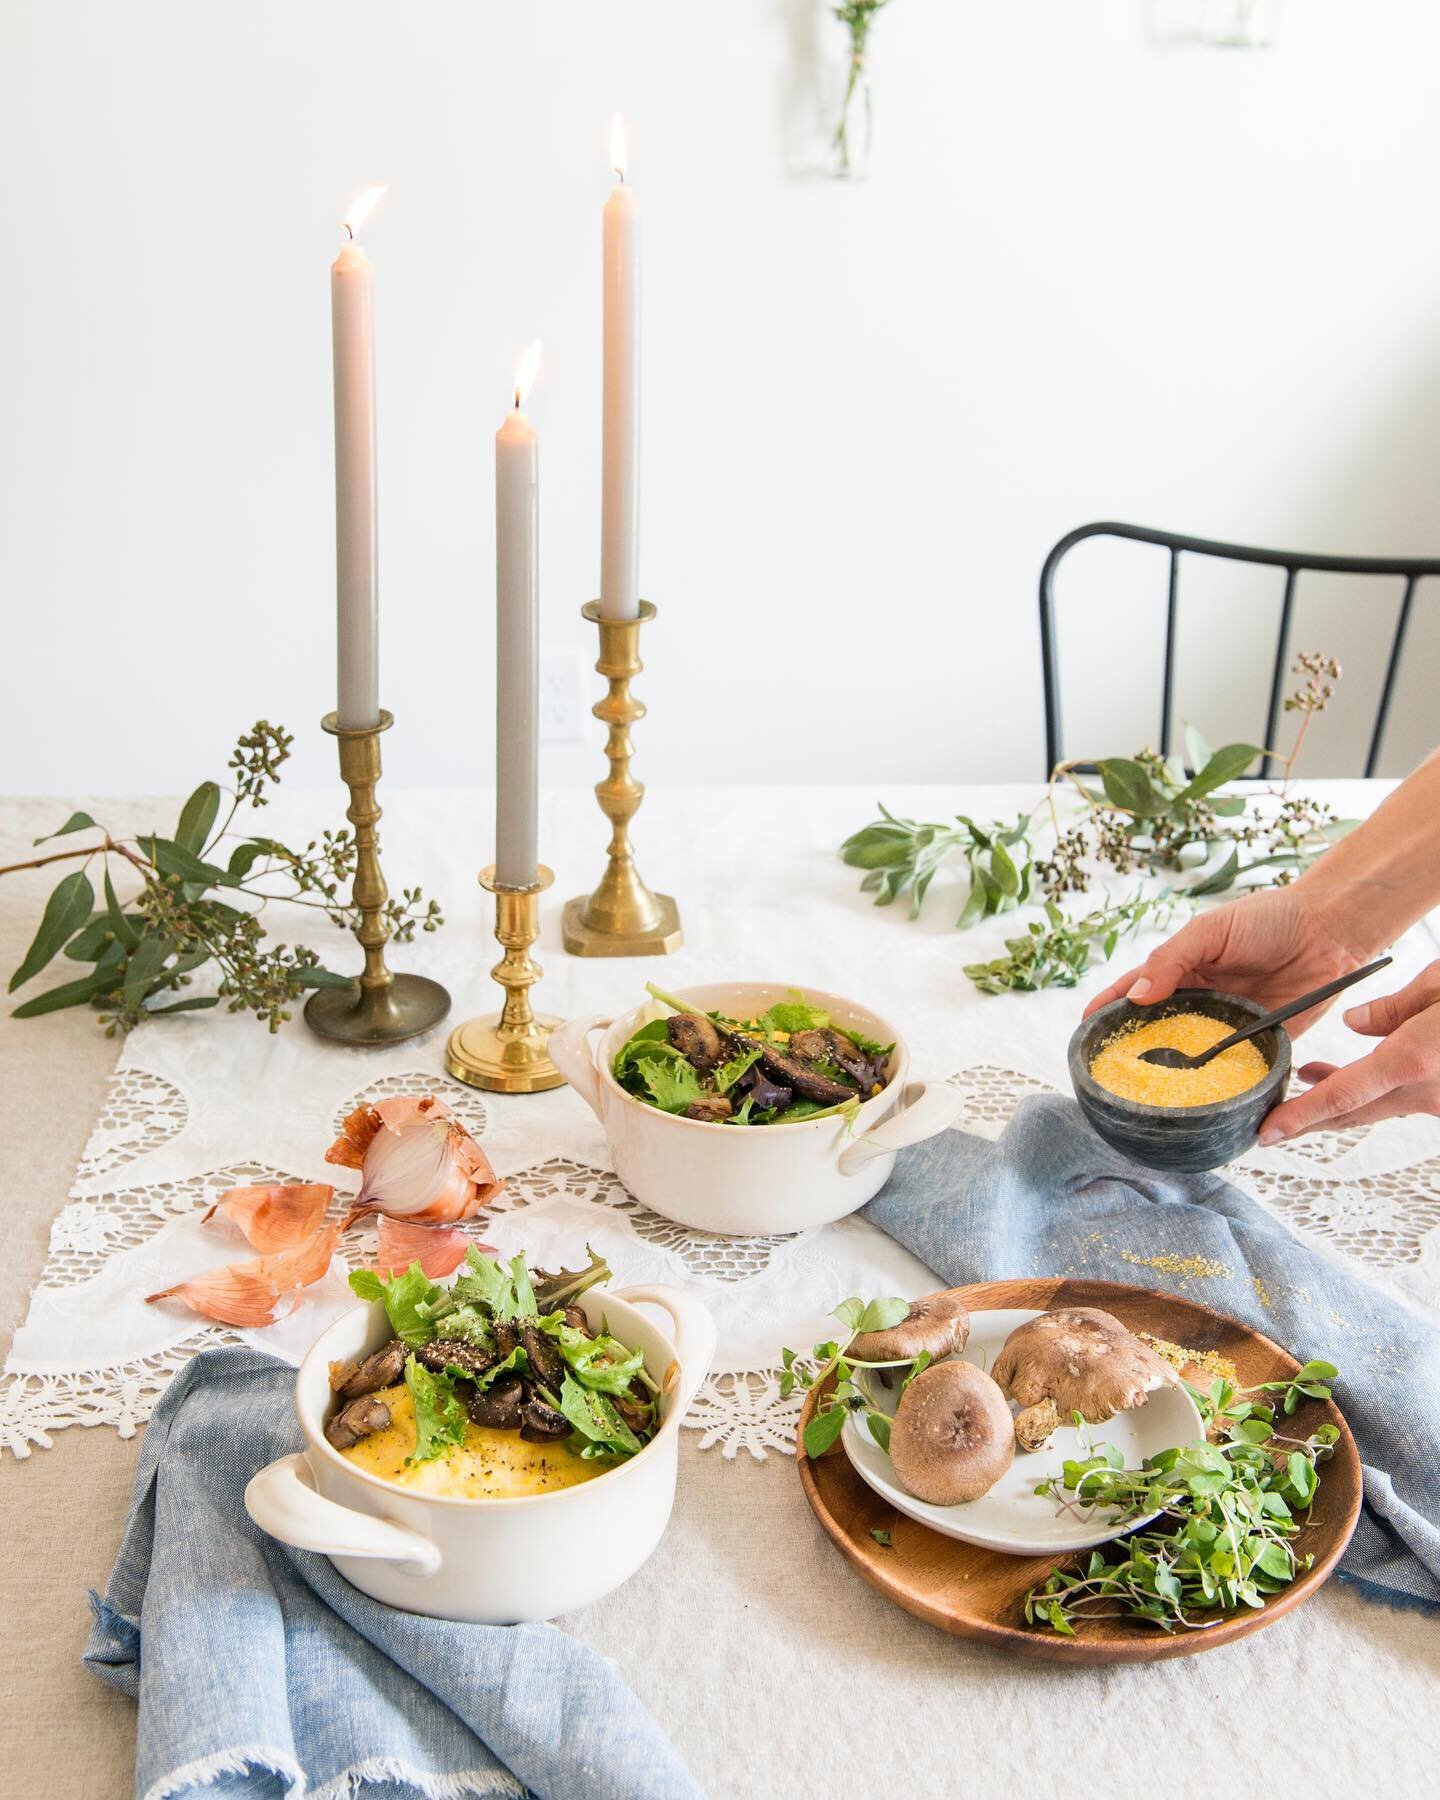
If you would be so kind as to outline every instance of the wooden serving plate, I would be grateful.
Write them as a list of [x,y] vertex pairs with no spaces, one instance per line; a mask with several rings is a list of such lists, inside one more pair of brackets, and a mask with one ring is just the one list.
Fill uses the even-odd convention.
[[[839,1442],[817,1460],[796,1449],[801,1485],[824,1529],[864,1579],[903,1608],[957,1636],[978,1638],[1043,1662],[1079,1664],[1145,1662],[1195,1654],[1263,1629],[1303,1602],[1331,1573],[1354,1532],[1362,1500],[1361,1464],[1353,1439],[1338,1409],[1330,1402],[1304,1401],[1292,1421],[1302,1437],[1327,1419],[1341,1430],[1330,1459],[1321,1465],[1318,1493],[1295,1547],[1315,1559],[1312,1567],[1258,1610],[1220,1618],[1213,1625],[1169,1634],[1141,1618],[1098,1619],[1079,1626],[1073,1639],[1024,1621],[1024,1595],[1045,1581],[1055,1559],[1006,1555],[954,1541],[900,1514],[860,1479]],[[1236,1365],[1239,1386],[1288,1377],[1300,1366],[1293,1357],[1252,1328],[1182,1297],[1105,1281],[1050,1278],[977,1283],[961,1290],[972,1311],[1018,1308],[1101,1307],[1130,1327],[1198,1352],[1213,1351]],[[1193,1365],[1185,1374],[1198,1386],[1208,1386],[1212,1375]],[[819,1390],[807,1396],[800,1431],[813,1413]],[[870,1533],[877,1528],[890,1533],[891,1547],[879,1546]]]

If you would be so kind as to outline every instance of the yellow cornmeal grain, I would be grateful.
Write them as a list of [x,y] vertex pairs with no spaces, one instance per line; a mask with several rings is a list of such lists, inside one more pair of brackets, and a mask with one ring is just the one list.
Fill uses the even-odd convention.
[[604,1465],[572,1455],[562,1442],[531,1443],[516,1433],[465,1423],[463,1444],[446,1448],[437,1459],[412,1464],[416,1438],[413,1404],[406,1386],[400,1384],[380,1390],[375,1397],[388,1405],[392,1424],[341,1453],[352,1463],[393,1484],[431,1495],[468,1499],[528,1497],[578,1485],[604,1472]]
[[1204,1279],[1231,1279],[1232,1272],[1228,1265],[1217,1259],[1167,1252],[1149,1256],[1143,1256],[1129,1252],[1120,1252],[1121,1260],[1134,1265],[1153,1268],[1173,1275]]
[[1123,1028],[1103,1043],[1090,1062],[1090,1074],[1099,1086],[1122,1098],[1148,1105],[1182,1108],[1206,1105],[1234,1097],[1260,1083],[1270,1068],[1254,1041],[1243,1042],[1225,1050],[1200,1069],[1168,1068],[1142,1060],[1141,1052],[1164,1045],[1194,1056],[1229,1035],[1236,1028],[1220,1020],[1197,1012],[1180,1012]]
[[1234,1383],[1238,1378],[1237,1365],[1214,1350],[1194,1350],[1143,1331],[1136,1334],[1163,1358],[1181,1371],[1192,1365]]

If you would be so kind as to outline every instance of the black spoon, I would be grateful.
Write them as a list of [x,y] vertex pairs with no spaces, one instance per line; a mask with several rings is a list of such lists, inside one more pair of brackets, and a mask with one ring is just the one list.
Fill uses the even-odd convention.
[[1202,1052],[1193,1055],[1168,1046],[1158,1046],[1143,1051],[1139,1059],[1161,1067],[1191,1069],[1202,1067],[1223,1051],[1297,1015],[1337,994],[1390,964],[1394,959],[1387,955],[1292,1001],[1223,1038]]

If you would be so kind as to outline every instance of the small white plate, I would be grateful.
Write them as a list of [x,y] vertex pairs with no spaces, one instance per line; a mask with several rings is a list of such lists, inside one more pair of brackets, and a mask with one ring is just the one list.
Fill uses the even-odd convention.
[[[1037,1484],[1061,1474],[1064,1461],[1084,1454],[1078,1428],[1061,1425],[1040,1451],[1016,1453],[1011,1467],[989,1492],[973,1501],[943,1508],[914,1498],[898,1484],[889,1458],[871,1436],[863,1414],[847,1417],[841,1442],[861,1479],[907,1516],[950,1538],[1005,1553],[1023,1555],[1060,1553],[1099,1545],[1142,1525],[1155,1514],[1116,1525],[1116,1508],[1063,1509],[1054,1499],[1035,1494]],[[1130,1468],[1167,1448],[1203,1443],[1205,1430],[1196,1406],[1184,1387],[1159,1384],[1143,1406],[1086,1429],[1091,1444],[1114,1443]],[[974,1312],[969,1340],[958,1358],[990,1371],[1006,1338],[1016,1327],[1040,1315],[1033,1308]],[[899,1384],[886,1390],[872,1375],[866,1383],[878,1410],[893,1414],[899,1399]]]

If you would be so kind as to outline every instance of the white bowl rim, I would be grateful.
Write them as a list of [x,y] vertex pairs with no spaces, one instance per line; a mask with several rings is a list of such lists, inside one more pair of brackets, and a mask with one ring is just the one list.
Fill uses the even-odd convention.
[[[881,1477],[855,1453],[855,1440],[872,1445],[888,1463],[888,1456],[867,1433],[861,1439],[862,1414],[848,1414],[841,1432],[842,1447],[852,1468],[864,1484],[908,1518],[956,1541],[1004,1555],[1061,1558],[1108,1543],[1143,1528],[1160,1515],[1158,1511],[1119,1523],[1096,1524],[1095,1534],[1077,1542],[1046,1544],[1037,1548],[1032,1541],[992,1532],[964,1532],[963,1502],[946,1508],[909,1494],[893,1475]],[[1046,1309],[1020,1308],[989,1308],[972,1313],[972,1322],[999,1313],[1024,1315],[1020,1322],[1042,1316]],[[1183,1395],[1203,1436],[1203,1419],[1183,1385],[1163,1384],[1167,1390]],[[963,1350],[937,1361],[964,1360]],[[933,1516],[938,1513],[959,1515],[954,1522]],[[1095,1507],[1096,1513],[1119,1509]]]
[[[774,991],[777,997],[801,993],[822,1003],[869,1016],[891,1036],[893,1046],[889,1076],[881,1093],[861,1102],[855,1115],[857,1119],[892,1096],[905,1077],[910,1062],[906,1040],[884,1016],[855,1001],[814,988],[801,988],[797,984],[760,981],[697,983],[675,990],[676,999],[697,991],[717,992],[729,989]],[[631,1094],[613,1077],[613,1058],[606,1049],[616,1030],[657,1002],[651,999],[616,1017],[607,1029],[595,1065],[601,1081],[622,1098],[650,1115],[678,1126],[713,1131],[727,1131],[725,1122],[687,1119],[681,1115],[664,1112]],[[840,1121],[840,1115],[832,1112],[826,1116],[772,1124],[756,1128],[767,1139],[774,1133],[812,1131]],[[732,1139],[743,1135],[727,1130]]]
[[[319,1450],[329,1463],[362,1482],[392,1496],[397,1494],[413,1501],[450,1507],[482,1509],[531,1507],[549,1502],[569,1500],[591,1487],[589,1480],[547,1493],[512,1496],[484,1496],[438,1495],[403,1486],[362,1468],[329,1443],[322,1430],[313,1432],[302,1407],[301,1382],[310,1359],[319,1353],[329,1337],[354,1318],[359,1310],[384,1312],[382,1301],[361,1301],[328,1326],[314,1342],[296,1372],[295,1393],[296,1415],[309,1446]],[[596,1480],[622,1476],[645,1459],[673,1429],[678,1435],[681,1409],[672,1403],[677,1396],[669,1395],[672,1402],[654,1435],[636,1454],[600,1473]],[[653,1322],[638,1314],[642,1323],[659,1332],[670,1351],[671,1366],[685,1373],[673,1343]],[[586,1292],[603,1293],[628,1311],[636,1312],[635,1305],[599,1284]]]

